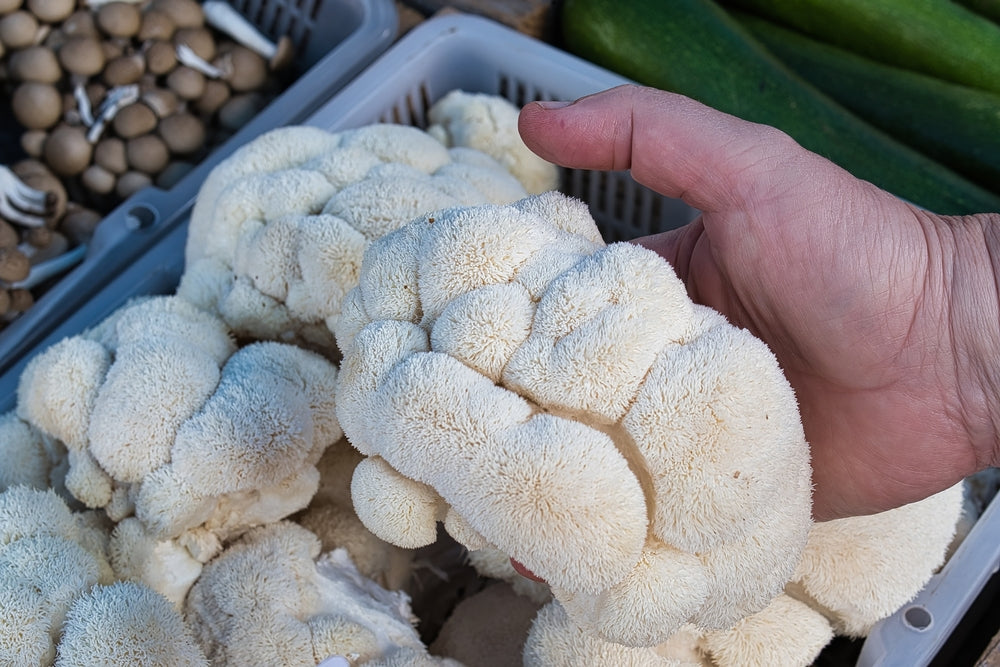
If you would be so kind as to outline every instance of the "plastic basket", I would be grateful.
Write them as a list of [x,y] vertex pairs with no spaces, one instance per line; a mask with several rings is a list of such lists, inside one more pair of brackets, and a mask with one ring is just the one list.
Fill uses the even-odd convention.
[[0,332],[0,374],[13,367],[54,328],[96,293],[98,289],[185,219],[204,177],[219,161],[256,136],[274,127],[301,122],[368,64],[396,37],[398,18],[393,0],[230,0],[237,9],[271,39],[287,33],[295,46],[294,71],[303,73],[237,133],[215,149],[188,175],[168,190],[150,187],[134,194],[108,214],[98,226],[83,262],[51,286],[30,309]]

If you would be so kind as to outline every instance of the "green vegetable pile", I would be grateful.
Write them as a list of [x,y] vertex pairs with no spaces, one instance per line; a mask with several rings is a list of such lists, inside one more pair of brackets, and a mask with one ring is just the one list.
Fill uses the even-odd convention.
[[610,0],[564,0],[560,17],[564,46],[572,52],[641,83],[688,96],[727,113],[782,129],[806,148],[824,156],[858,176],[920,206],[945,215],[1000,211],[1000,12],[990,0],[887,0],[875,3],[862,0],[696,0],[617,2]]

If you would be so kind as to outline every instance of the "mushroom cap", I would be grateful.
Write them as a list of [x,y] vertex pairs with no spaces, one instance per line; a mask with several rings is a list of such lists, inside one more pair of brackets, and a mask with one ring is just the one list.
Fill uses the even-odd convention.
[[43,154],[45,161],[54,173],[63,176],[74,176],[83,172],[90,163],[93,152],[93,147],[86,137],[84,129],[65,125],[60,125],[50,134],[45,143],[43,150]]
[[79,9],[74,12],[60,25],[59,29],[66,37],[79,36],[90,36],[95,37],[99,36],[95,20],[93,11],[89,9]]
[[21,7],[23,0],[0,0],[0,15],[5,15],[15,11]]
[[232,48],[223,58],[223,64],[221,68],[229,72],[227,80],[234,92],[244,92],[258,89],[263,86],[267,79],[269,73],[266,61],[257,53],[245,47],[238,45]]
[[16,248],[0,248],[0,280],[11,283],[17,282],[26,278],[30,271],[30,262],[27,256]]
[[28,289],[19,288],[9,290],[10,300],[10,304],[8,308],[8,312],[26,312],[34,303],[34,298]]
[[96,164],[92,164],[84,170],[81,176],[81,182],[90,191],[100,194],[108,194],[114,190],[116,183],[116,178],[115,174]]
[[147,70],[153,74],[160,75],[165,74],[175,68],[177,64],[177,58],[175,46],[170,41],[162,40],[154,40],[149,43],[145,50]]
[[260,95],[253,93],[242,93],[231,97],[219,110],[218,115],[219,122],[225,129],[237,130],[251,120],[263,106],[263,101]]
[[172,18],[164,12],[156,9],[150,8],[143,12],[140,27],[136,37],[141,42],[154,39],[161,40],[170,40],[176,30],[176,26]]
[[42,22],[52,24],[61,22],[67,18],[73,13],[76,4],[74,0],[27,0],[27,8]]
[[154,0],[150,8],[167,14],[171,18],[177,28],[196,27],[204,25],[204,13],[200,4],[194,0]]
[[17,10],[0,19],[0,41],[6,49],[13,50],[24,48],[34,43],[39,26],[38,21],[34,14],[24,10]]
[[62,108],[61,94],[56,87],[51,84],[36,82],[26,82],[21,84],[15,89],[12,99],[12,109],[15,117],[26,129],[46,129],[56,124],[60,119]]
[[143,103],[153,110],[157,117],[162,118],[169,116],[177,112],[180,102],[176,94],[171,90],[165,88],[157,87],[144,92],[141,98]]
[[152,180],[150,176],[142,172],[136,171],[128,171],[119,177],[115,192],[121,199],[126,199],[136,192],[152,184]]
[[205,142],[206,133],[203,122],[191,113],[181,112],[166,117],[161,120],[158,129],[158,133],[170,151],[182,155],[192,153],[200,148]]
[[194,100],[201,96],[205,88],[206,80],[205,76],[196,70],[186,66],[177,67],[167,75],[166,82],[169,88],[175,92],[179,98],[186,100]]
[[66,237],[75,245],[79,245],[88,242],[93,235],[95,228],[102,218],[98,212],[78,205],[68,208],[60,223],[59,228]]
[[142,56],[138,54],[116,56],[108,62],[104,70],[103,79],[110,86],[121,86],[136,83],[141,79],[145,71],[145,62]]
[[29,130],[21,134],[20,141],[21,146],[25,153],[31,157],[39,158],[42,154],[43,147],[47,134],[44,130],[36,129]]
[[212,115],[217,111],[229,100],[231,93],[229,86],[226,82],[220,80],[213,79],[206,81],[205,88],[202,94],[194,103],[195,109],[200,113],[204,115]]
[[68,194],[61,180],[39,159],[24,159],[12,165],[12,171],[28,186],[38,190],[47,192],[54,201],[50,210],[49,219],[54,222],[59,220],[65,212],[68,202]]
[[59,49],[59,62],[67,71],[84,76],[93,76],[100,73],[104,66],[105,61],[104,48],[96,37],[89,35],[80,35],[69,38]]
[[216,57],[217,51],[216,43],[212,33],[207,27],[187,27],[177,29],[173,35],[172,40],[175,46],[186,45],[198,56],[207,62],[211,62]]
[[21,81],[35,81],[45,83],[57,83],[63,74],[57,58],[53,50],[47,47],[39,45],[34,45],[12,52],[8,58],[8,73],[13,79]]
[[114,1],[103,5],[97,10],[96,19],[97,26],[106,34],[113,37],[132,37],[138,33],[142,22],[142,13],[136,5],[130,2]]
[[117,137],[105,137],[99,141],[95,147],[94,154],[94,163],[115,174],[124,174],[128,169],[128,164],[125,149],[125,144],[123,140]]
[[18,232],[11,224],[0,218],[0,248],[5,248],[14,247],[20,242],[20,236]]
[[130,168],[148,174],[155,174],[161,171],[169,163],[170,153],[165,142],[160,137],[153,134],[148,134],[130,139],[126,143],[126,155]]
[[150,132],[157,127],[157,116],[151,108],[142,102],[135,102],[119,110],[112,122],[113,129],[118,136],[124,139],[130,139]]

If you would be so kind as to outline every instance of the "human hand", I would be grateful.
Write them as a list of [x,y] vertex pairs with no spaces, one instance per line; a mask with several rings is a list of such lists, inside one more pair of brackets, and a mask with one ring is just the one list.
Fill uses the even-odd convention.
[[771,347],[796,393],[812,454],[815,519],[824,520],[885,510],[929,496],[1000,460],[997,439],[1000,414],[1000,306],[997,289],[1000,264],[1000,215],[944,217],[913,207],[806,150],[774,128],[746,122],[675,94],[626,85],[554,109],[532,102],[521,110],[519,129],[526,144],[541,157],[570,168],[629,170],[637,181],[665,195],[682,198],[702,214],[688,226],[634,241],[660,253],[672,264],[694,300],[720,311],[735,325],[747,328]]

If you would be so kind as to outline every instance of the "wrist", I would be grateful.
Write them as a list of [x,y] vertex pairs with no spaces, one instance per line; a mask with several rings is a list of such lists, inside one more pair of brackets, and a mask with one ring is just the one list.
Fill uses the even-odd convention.
[[982,214],[949,220],[947,224],[954,226],[957,244],[953,267],[951,327],[954,338],[955,362],[959,380],[958,391],[969,440],[977,454],[978,468],[1000,465],[1000,214]]

